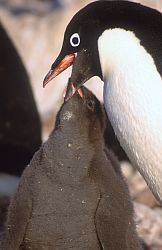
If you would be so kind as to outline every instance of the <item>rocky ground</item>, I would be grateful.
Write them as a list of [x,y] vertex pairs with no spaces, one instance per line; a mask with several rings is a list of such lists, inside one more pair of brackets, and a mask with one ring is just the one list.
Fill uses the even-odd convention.
[[[43,140],[47,139],[49,134],[53,127],[55,116],[63,100],[62,95],[64,89],[66,85],[70,70],[65,71],[61,76],[57,77],[55,81],[50,83],[44,90],[42,84],[43,79],[57,55],[61,47],[64,31],[67,23],[76,11],[90,1],[83,0],[59,1],[53,1],[53,4],[49,1],[13,0],[8,0],[4,1],[0,0],[0,19],[8,32],[19,52],[22,58],[31,80],[33,90],[38,108],[41,118],[43,127],[42,136]],[[141,176],[136,172],[127,164],[123,163],[124,172],[126,173],[127,179],[132,197],[134,199],[135,217],[137,225],[137,229],[140,235],[147,243],[151,250],[162,250],[162,210],[147,187]],[[93,90],[93,91],[102,101],[102,84],[98,78],[95,78],[86,85]],[[5,211],[9,201],[7,197],[0,198],[0,222],[4,220]],[[161,0],[145,0],[139,1],[151,7],[157,8],[162,11],[162,4]]]

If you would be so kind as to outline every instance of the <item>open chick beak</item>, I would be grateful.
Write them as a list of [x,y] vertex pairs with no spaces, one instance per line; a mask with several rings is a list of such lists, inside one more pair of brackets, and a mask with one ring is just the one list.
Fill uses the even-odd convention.
[[83,96],[83,92],[81,88],[76,89],[71,81],[71,78],[69,78],[68,83],[66,89],[65,95],[64,96],[64,100],[67,101],[74,95],[76,91],[77,91],[81,98],[83,99],[84,95]]
[[47,74],[45,78],[44,77],[43,86],[44,88],[47,84],[49,82],[58,75],[73,64],[75,59],[75,54],[70,54],[68,55],[67,55],[62,59],[60,63],[56,64],[57,62],[57,61],[53,64],[50,70]]

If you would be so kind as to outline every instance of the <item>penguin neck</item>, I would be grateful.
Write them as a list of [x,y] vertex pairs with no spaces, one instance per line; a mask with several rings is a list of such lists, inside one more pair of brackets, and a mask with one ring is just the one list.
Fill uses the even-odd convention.
[[153,59],[142,46],[139,41],[132,32],[119,29],[113,29],[111,30],[106,30],[98,40],[98,46],[101,66],[104,79],[104,104],[111,123],[120,142],[133,164],[137,167],[154,193],[157,198],[162,201],[162,188],[161,184],[162,172],[162,137],[161,133],[162,129],[162,81],[154,63]]
[[[90,169],[92,160],[96,154],[96,153],[101,151],[104,146],[103,138],[99,135],[102,133],[94,128],[93,125],[89,128],[87,123],[88,119],[86,117],[82,122],[82,128],[78,120],[71,121],[58,124],[56,129],[54,130],[49,139],[44,143],[43,148],[43,153],[45,160],[46,164],[42,165],[46,174],[52,181],[61,183],[59,185],[64,185],[77,186],[85,180],[89,174]],[[95,132],[98,134],[96,138]]]

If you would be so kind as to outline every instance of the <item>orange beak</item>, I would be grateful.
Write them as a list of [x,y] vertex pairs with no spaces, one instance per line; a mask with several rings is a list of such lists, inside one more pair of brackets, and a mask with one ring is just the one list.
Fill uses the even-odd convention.
[[73,64],[75,59],[75,54],[70,54],[66,56],[65,56],[58,65],[55,65],[57,66],[53,68],[55,69],[51,68],[51,69],[47,74],[43,82],[43,87],[45,87],[48,82],[49,82],[58,75]]

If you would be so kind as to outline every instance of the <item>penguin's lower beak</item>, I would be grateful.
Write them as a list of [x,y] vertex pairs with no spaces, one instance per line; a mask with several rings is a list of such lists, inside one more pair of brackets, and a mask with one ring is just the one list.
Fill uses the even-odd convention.
[[[96,75],[97,72],[98,74],[98,67],[100,70],[100,66],[96,63],[99,61],[96,55],[98,54],[93,55],[93,51],[83,49],[77,53],[77,56],[75,61],[73,65],[71,77],[70,76],[68,85],[73,87],[67,88],[66,96],[65,100],[67,100],[71,98],[77,90],[81,97],[83,96],[83,92],[82,94],[81,91],[80,87],[87,81],[92,77]],[[99,74],[101,75],[99,70]]]
[[48,82],[49,82],[58,75],[73,64],[75,59],[75,54],[68,54],[70,55],[66,55],[60,62],[58,62],[58,58],[52,66],[50,70],[45,77],[43,83],[43,87],[45,87]]

